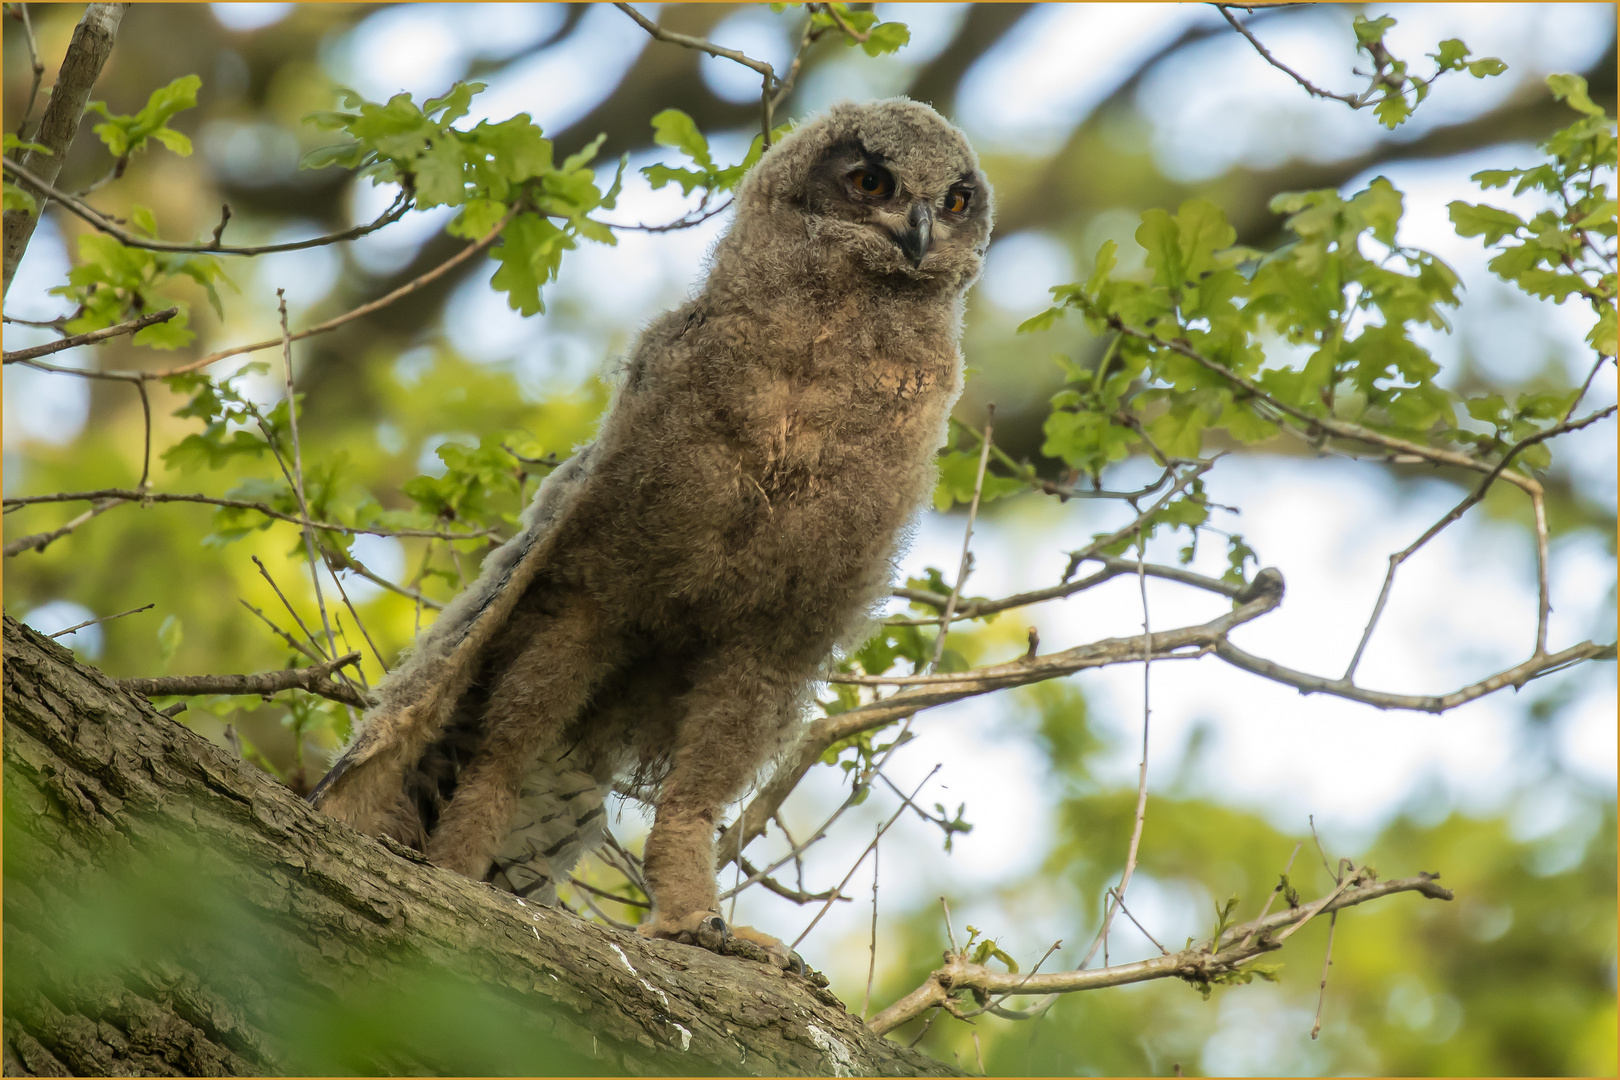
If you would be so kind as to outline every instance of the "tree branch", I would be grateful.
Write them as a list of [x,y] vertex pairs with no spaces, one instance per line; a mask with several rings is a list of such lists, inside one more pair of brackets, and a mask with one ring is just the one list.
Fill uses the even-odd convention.
[[[1381,884],[1352,877],[1317,903],[1226,929],[1219,939],[1171,954],[1139,962],[1089,970],[1026,974],[997,971],[967,961],[958,953],[947,953],[947,964],[934,972],[924,984],[878,1014],[867,1025],[878,1034],[887,1033],[933,1008],[946,1006],[953,993],[966,990],[987,994],[1004,993],[1055,994],[1082,991],[1172,977],[1203,985],[1241,970],[1242,963],[1280,947],[1283,939],[1318,913],[1336,911],[1403,892],[1416,892],[1431,899],[1452,900],[1454,894],[1434,883],[1438,875],[1426,873]],[[1223,942],[1239,942],[1223,948]]]
[[373,703],[354,688],[331,681],[331,676],[338,668],[359,662],[360,653],[356,651],[322,663],[308,666],[254,674],[177,676],[120,679],[116,682],[123,689],[150,697],[172,695],[208,695],[221,694],[266,695],[289,689],[301,690],[359,708],[369,708]]
[[161,310],[109,327],[65,338],[58,341],[3,354],[3,364],[9,364],[28,360],[62,351],[82,345],[91,344],[126,334],[132,334],[148,326],[169,321],[179,312],[177,306]]
[[26,166],[5,159],[2,166],[29,187],[59,204],[98,230],[114,237],[127,247],[163,252],[253,256],[314,248],[361,238],[399,220],[414,206],[407,190],[403,190],[390,207],[374,221],[337,233],[300,241],[254,246],[226,246],[219,242],[225,222],[215,231],[213,240],[208,244],[181,243],[148,238],[126,230],[77,197],[56,189],[47,178],[36,173]]
[[[4,499],[4,505],[10,507],[59,502],[110,500],[112,504],[123,502],[195,503],[255,511],[271,518],[303,526],[307,523],[304,518],[277,510],[264,503],[194,494],[145,492],[127,489],[103,489],[89,492],[67,492]],[[427,538],[449,540],[479,539],[494,536],[497,531],[493,528],[460,532],[441,530],[405,529],[352,526],[320,521],[308,521],[315,529],[348,534]],[[13,545],[7,545],[6,553],[11,555],[14,544],[20,550],[29,545],[17,540]]]

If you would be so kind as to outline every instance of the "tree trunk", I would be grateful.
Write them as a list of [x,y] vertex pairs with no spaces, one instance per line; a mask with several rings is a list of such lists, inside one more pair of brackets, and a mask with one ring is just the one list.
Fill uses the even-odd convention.
[[425,864],[410,851],[365,837],[318,813],[284,788],[74,659],[68,651],[8,617],[4,619],[5,923],[4,1071],[6,1075],[259,1075],[302,1071],[521,1071],[620,1074],[953,1075],[949,1067],[873,1035],[826,990],[774,968],[669,942],[648,941],[545,909]]

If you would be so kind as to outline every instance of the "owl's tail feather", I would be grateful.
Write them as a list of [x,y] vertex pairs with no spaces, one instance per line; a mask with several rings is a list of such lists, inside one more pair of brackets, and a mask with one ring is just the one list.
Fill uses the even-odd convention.
[[501,889],[544,905],[556,904],[556,884],[565,880],[577,861],[600,845],[606,832],[606,798],[609,789],[587,771],[560,768],[556,763],[542,761],[526,779],[507,839],[497,854],[486,880]]

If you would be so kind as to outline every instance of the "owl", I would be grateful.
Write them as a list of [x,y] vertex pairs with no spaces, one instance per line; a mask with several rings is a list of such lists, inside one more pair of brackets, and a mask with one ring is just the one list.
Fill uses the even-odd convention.
[[934,459],[963,379],[959,349],[965,292],[978,275],[992,227],[992,194],[966,137],[927,105],[902,99],[838,105],[773,145],[740,185],[731,227],[713,249],[707,278],[688,303],[653,320],[634,345],[596,438],[552,473],[525,512],[521,532],[486,558],[478,580],[449,605],[377,691],[379,702],[311,797],[326,812],[361,830],[420,848],[435,865],[547,903],[575,861],[604,837],[605,797],[616,782],[657,807],[643,862],[652,911],[638,932],[718,949],[732,933],[759,944],[780,967],[797,962],[779,941],[746,927],[728,927],[717,913],[715,835],[723,811],[796,736],[812,685],[836,651],[858,643],[889,588],[896,556],[935,481]]

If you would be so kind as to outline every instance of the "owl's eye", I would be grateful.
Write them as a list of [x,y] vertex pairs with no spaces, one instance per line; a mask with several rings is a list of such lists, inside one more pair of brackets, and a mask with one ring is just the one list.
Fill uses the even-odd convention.
[[858,168],[849,174],[851,182],[860,193],[875,197],[886,197],[893,192],[893,180],[884,171],[868,168]]
[[960,189],[949,192],[946,198],[945,208],[949,213],[960,214],[966,211],[970,202],[971,192]]

